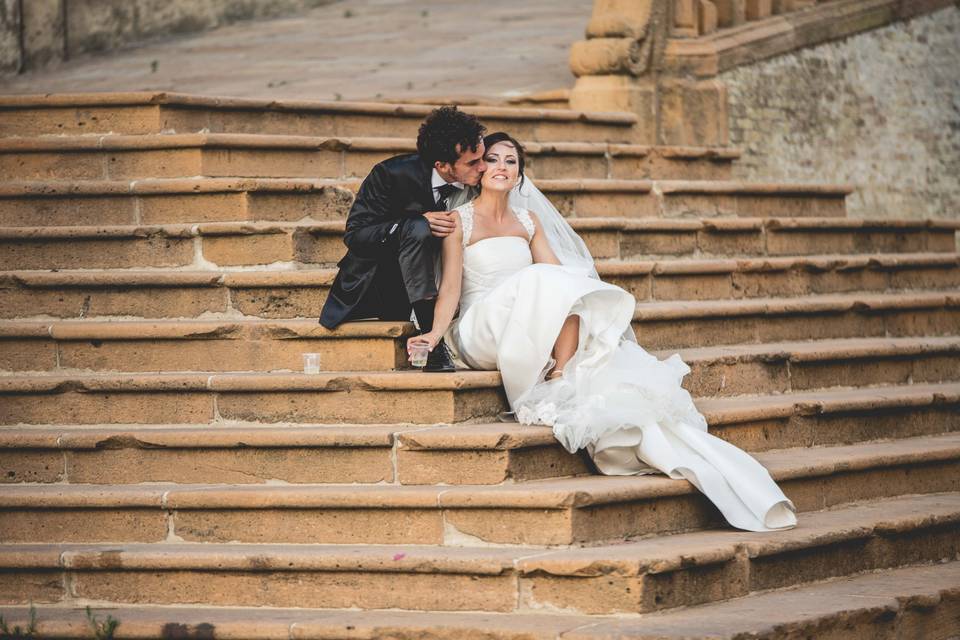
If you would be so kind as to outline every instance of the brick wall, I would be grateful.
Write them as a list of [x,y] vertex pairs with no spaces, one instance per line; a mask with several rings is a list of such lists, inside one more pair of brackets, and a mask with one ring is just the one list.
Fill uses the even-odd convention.
[[754,180],[850,182],[858,188],[848,203],[851,216],[902,217],[960,217],[960,9],[952,7],[926,16],[752,65],[738,68],[721,76],[729,88],[731,143],[745,150],[738,177]]

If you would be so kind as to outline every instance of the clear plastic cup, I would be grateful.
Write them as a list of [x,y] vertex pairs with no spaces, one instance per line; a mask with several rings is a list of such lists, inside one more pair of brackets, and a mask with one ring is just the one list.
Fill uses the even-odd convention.
[[417,368],[421,368],[425,367],[430,350],[427,345],[413,344],[410,348],[410,360],[413,367]]
[[303,369],[305,374],[318,374],[320,371],[320,354],[316,353],[303,353]]

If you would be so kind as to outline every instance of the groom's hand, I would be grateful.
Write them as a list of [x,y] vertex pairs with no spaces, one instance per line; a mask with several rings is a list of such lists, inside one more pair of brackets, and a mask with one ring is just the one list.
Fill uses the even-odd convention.
[[452,212],[444,211],[426,212],[423,215],[427,218],[432,234],[437,237],[443,238],[451,234],[455,229],[455,223]]

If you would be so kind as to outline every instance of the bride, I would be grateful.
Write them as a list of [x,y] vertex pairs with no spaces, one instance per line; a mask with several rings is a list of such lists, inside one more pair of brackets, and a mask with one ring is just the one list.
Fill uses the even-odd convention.
[[658,470],[675,479],[687,479],[717,506],[731,525],[754,532],[789,528],[796,525],[795,509],[764,468],[745,452],[707,433],[707,424],[680,383],[690,370],[676,353],[662,362],[637,345],[631,326],[636,301],[627,291],[600,281],[586,246],[542,193],[524,175],[524,151],[518,142],[502,131],[485,137],[487,169],[482,178],[480,196],[455,210],[456,230],[443,240],[441,281],[432,331],[409,339],[408,350],[418,343],[433,348],[449,329],[449,340],[463,363],[476,370],[499,370],[510,406],[520,423],[550,425],[558,441],[571,453],[586,447],[598,469],[606,475],[633,475]]

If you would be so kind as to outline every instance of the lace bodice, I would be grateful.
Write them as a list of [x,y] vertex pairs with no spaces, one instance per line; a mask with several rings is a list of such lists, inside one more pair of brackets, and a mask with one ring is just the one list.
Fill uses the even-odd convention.
[[[468,202],[458,208],[461,220],[463,231],[463,247],[469,247],[474,227],[474,208],[472,202]],[[528,237],[528,241],[532,239],[536,231],[534,223],[531,217],[530,212],[526,209],[520,209],[514,211],[515,216],[527,233]]]
[[463,269],[460,307],[461,315],[472,304],[509,277],[533,263],[529,243],[535,232],[535,226],[527,210],[515,211],[515,215],[528,234],[526,239],[519,236],[498,236],[485,238],[473,243],[470,242],[473,230],[473,203],[467,203],[458,209],[463,227]]

